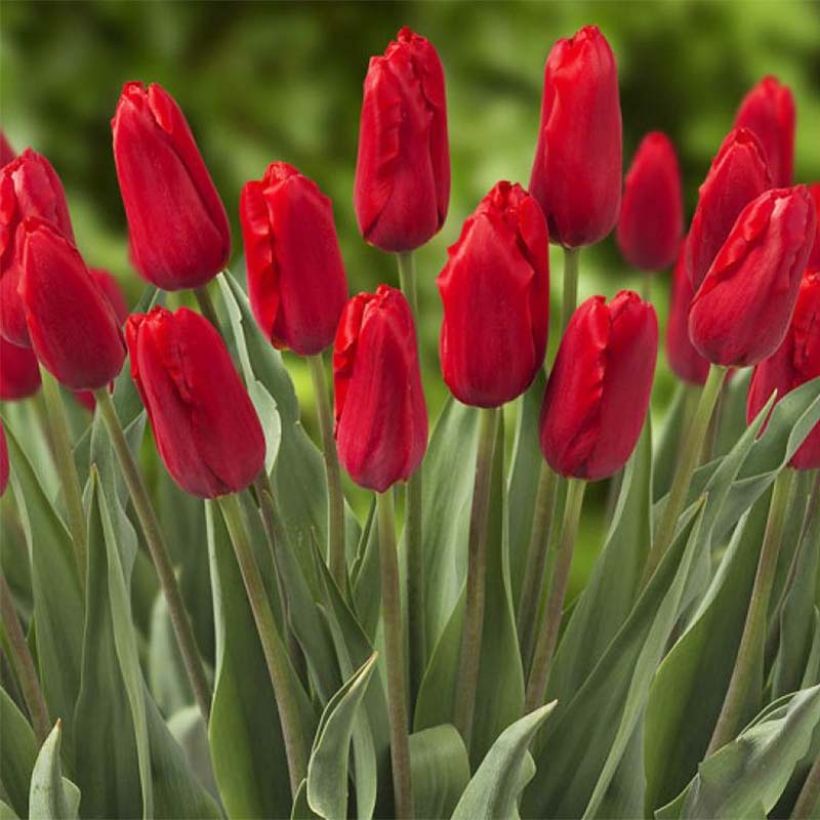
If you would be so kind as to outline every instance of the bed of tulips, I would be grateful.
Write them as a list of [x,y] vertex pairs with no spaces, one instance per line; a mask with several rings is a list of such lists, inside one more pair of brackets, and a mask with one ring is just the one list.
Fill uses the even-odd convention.
[[[365,81],[353,204],[363,239],[397,258],[398,281],[350,298],[330,201],[316,183],[285,162],[276,161],[241,191],[242,262],[228,270],[232,247],[227,214],[178,103],[159,85],[126,84],[112,120],[114,162],[129,226],[131,260],[148,286],[130,313],[109,273],[89,269],[75,242],[61,181],[45,156],[0,144],[0,343],[2,524],[0,722],[0,814],[4,817],[603,818],[819,817],[820,813],[820,292],[819,187],[793,184],[795,105],[789,89],[768,77],[748,93],[706,177],[686,232],[675,146],[661,132],[646,135],[624,177],[616,60],[603,34],[592,25],[555,44],[546,61],[540,128],[529,187],[500,180],[477,205],[441,265],[441,373],[453,397],[428,426],[414,318],[439,306],[418,303],[413,252],[439,231],[446,220],[450,183],[444,71],[433,44],[406,28],[370,64]],[[584,249],[614,231],[625,259],[645,274],[644,291],[576,301]],[[568,583],[586,487],[611,478],[612,502],[591,577],[573,600]],[[672,270],[666,355],[681,383],[657,430],[648,414],[660,336],[650,291]],[[306,358],[313,378],[320,437],[307,435],[280,348]],[[368,515],[358,517],[344,496],[342,470],[373,495]],[[558,349],[549,352],[550,275],[562,284],[552,320]],[[563,247],[564,270],[550,272],[548,243]]]

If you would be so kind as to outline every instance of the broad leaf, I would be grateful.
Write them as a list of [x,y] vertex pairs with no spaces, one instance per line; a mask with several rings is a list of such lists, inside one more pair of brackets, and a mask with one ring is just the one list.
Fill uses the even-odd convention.
[[22,817],[28,816],[29,806],[29,785],[38,750],[37,741],[30,725],[4,688],[0,688],[0,782],[2,790],[17,813]]
[[29,810],[31,818],[47,818],[51,820],[73,820],[78,817],[78,809],[80,801],[80,793],[76,786],[62,776],[62,770],[60,760],[61,730],[61,722],[58,720],[39,752],[32,773],[29,800]]
[[468,754],[460,735],[453,725],[442,725],[411,734],[409,739],[414,808],[417,817],[432,820],[449,818],[470,780],[470,768]]

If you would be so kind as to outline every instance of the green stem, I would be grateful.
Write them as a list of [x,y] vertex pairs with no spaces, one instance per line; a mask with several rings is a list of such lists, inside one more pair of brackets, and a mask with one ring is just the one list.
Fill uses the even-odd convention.
[[652,284],[653,274],[645,272],[642,276],[641,287],[641,297],[646,302],[651,302],[652,292]]
[[726,371],[721,367],[712,365],[706,382],[701,392],[697,407],[684,439],[684,443],[659,525],[656,530],[643,575],[642,586],[649,580],[666,551],[674,536],[677,522],[683,510],[693,475],[699,462],[710,423],[717,400],[720,394]]
[[381,602],[387,675],[389,729],[390,733],[390,746],[396,817],[405,820],[414,816],[410,763],[408,727],[409,723],[406,689],[398,563],[392,490],[377,495],[378,536],[379,544],[381,584]]
[[397,253],[397,260],[398,266],[400,287],[408,301],[415,321],[418,322],[418,304],[415,260],[412,251]]
[[179,649],[199,708],[207,725],[210,711],[211,693],[200,654],[197,647],[190,619],[184,604],[174,572],[164,535],[141,474],[129,447],[108,389],[103,388],[93,392],[117,457],[149,550],[166,602]]
[[585,481],[577,479],[570,479],[567,485],[567,495],[562,525],[561,538],[558,549],[553,579],[545,614],[545,621],[539,632],[526,692],[525,704],[525,713],[529,713],[542,704],[546,689],[552,659],[557,642],[563,611],[564,603],[586,485]]
[[795,820],[806,820],[817,817],[817,810],[820,806],[820,756],[814,762],[809,772],[795,804],[791,817]]
[[221,332],[218,316],[206,284],[194,289],[194,293],[200,308],[202,315],[213,325],[216,330]]
[[292,797],[295,797],[306,772],[307,754],[299,713],[297,697],[287,673],[288,660],[286,648],[278,631],[270,604],[248,534],[238,496],[232,493],[217,500],[232,541],[257,629],[275,696],[284,740]]
[[772,589],[775,577],[793,471],[786,467],[776,478],[772,492],[767,522],[745,623],[730,683],[707,752],[707,756],[713,754],[734,738],[741,728],[750,691],[754,678],[756,665],[761,662],[766,638],[766,623]]
[[41,367],[41,378],[49,425],[55,465],[65,498],[68,523],[72,538],[81,589],[85,589],[87,559],[87,533],[85,513],[82,498],[82,490],[76,465],[64,406],[58,383],[50,373]]
[[51,729],[47,705],[38,679],[34,663],[19,620],[16,611],[11,591],[4,575],[0,574],[0,612],[5,629],[11,663],[32,721],[35,734],[40,744],[44,742]]
[[319,424],[322,441],[328,488],[328,522],[329,552],[328,561],[331,573],[342,595],[347,596],[347,574],[345,548],[345,503],[341,480],[341,475],[333,429],[333,415],[326,383],[323,360],[321,354],[308,357],[316,399]]
[[579,267],[580,248],[564,248],[563,297],[562,302],[561,325],[562,331],[565,330],[576,308],[577,302],[578,277]]
[[478,685],[486,590],[487,532],[492,474],[492,467],[501,412],[500,407],[481,410],[468,546],[468,561],[464,620],[459,662],[458,683],[455,710],[455,723],[469,752],[471,742],[473,718]]

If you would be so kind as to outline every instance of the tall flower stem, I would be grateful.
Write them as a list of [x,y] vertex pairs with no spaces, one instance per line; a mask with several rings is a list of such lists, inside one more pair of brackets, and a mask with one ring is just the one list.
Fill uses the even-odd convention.
[[755,677],[754,672],[755,666],[761,661],[765,646],[767,614],[775,577],[793,473],[792,469],[786,468],[780,472],[773,487],[764,537],[744,627],[730,683],[707,752],[707,756],[713,754],[734,738],[741,728],[750,687]]
[[[422,465],[407,481],[405,515],[405,540],[407,563],[407,609],[410,661],[411,704],[415,702],[427,661],[425,611],[425,574],[422,533]],[[397,254],[400,285],[411,307],[418,337],[419,329],[415,260],[411,251]]]
[[552,585],[546,607],[544,624],[540,627],[526,692],[525,712],[529,713],[542,704],[547,684],[552,659],[557,642],[574,549],[576,541],[586,482],[578,479],[570,479],[567,486],[567,495],[561,533]]
[[492,476],[492,468],[501,413],[501,408],[481,409],[468,545],[468,561],[464,621],[459,661],[458,684],[455,708],[455,723],[469,752],[471,741],[473,719],[480,667],[480,654],[483,630],[486,589],[487,534]]
[[196,701],[206,723],[210,715],[211,693],[200,654],[197,647],[190,619],[184,604],[174,572],[165,538],[140,472],[129,447],[110,395],[106,388],[93,392],[114,449],[146,541],[167,605],[177,642]]
[[298,707],[298,700],[286,671],[288,663],[287,650],[277,629],[275,620],[248,534],[238,496],[231,494],[219,498],[218,502],[232,542],[256,625],[277,704],[284,742],[292,796],[295,796],[306,773],[307,753]]
[[51,437],[51,441],[55,465],[64,494],[69,528],[72,538],[81,589],[85,588],[87,560],[87,533],[86,520],[82,497],[82,490],[76,465],[63,401],[58,383],[50,373],[41,367],[41,379]]
[[8,647],[10,660],[28,710],[37,739],[42,744],[50,732],[51,726],[46,702],[37,675],[34,663],[17,615],[11,591],[4,575],[0,574],[0,610]]
[[217,313],[206,284],[194,289],[194,293],[200,308],[202,315],[220,332],[220,327]]
[[377,512],[381,583],[381,599],[387,678],[390,745],[395,805],[395,816],[401,820],[406,820],[414,815],[411,777],[408,727],[409,723],[407,696],[405,682],[405,671],[398,562],[392,489],[377,495]]
[[328,496],[329,564],[331,573],[341,593],[346,596],[347,584],[347,576],[345,546],[345,511],[340,468],[333,430],[333,415],[325,377],[324,365],[321,354],[308,357],[317,405],[317,411],[327,478]]
[[580,248],[564,248],[564,266],[561,323],[562,332],[565,330],[576,308],[577,302],[578,276],[579,268]]

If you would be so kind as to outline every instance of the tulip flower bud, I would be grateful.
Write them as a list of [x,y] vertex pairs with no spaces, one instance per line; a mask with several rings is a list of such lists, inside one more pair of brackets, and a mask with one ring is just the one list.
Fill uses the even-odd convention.
[[694,297],[690,312],[690,337],[696,349],[711,362],[725,366],[752,366],[772,354],[782,342],[793,314],[801,277],[814,240],[816,225],[815,206],[805,186],[767,191],[744,208]]
[[625,464],[637,443],[648,410],[657,354],[658,326],[654,308],[632,291],[621,291],[608,305],[603,297],[595,296],[582,303],[571,319],[561,343],[547,386],[540,421],[540,442],[542,451],[551,468],[563,476],[595,481],[611,476]]
[[[759,363],[755,368],[750,382],[747,406],[747,418],[749,422],[756,417],[771,395],[776,389],[778,400],[804,383],[820,376],[820,271],[806,271],[802,279],[793,318],[783,342],[773,355]],[[818,423],[794,455],[790,463],[795,469],[808,470],[820,468],[820,423]]]
[[516,184],[500,181],[486,196],[465,223],[459,239],[448,251],[448,260],[437,281],[444,308],[444,316],[440,340],[440,354],[444,379],[456,398],[466,404],[484,407],[495,407],[512,400],[526,390],[543,362],[548,334],[549,304],[548,232],[542,212],[535,199]]
[[539,202],[544,212],[552,239],[567,247],[576,247],[595,243],[611,232],[618,218],[621,190],[622,160],[622,128],[616,62],[609,44],[596,26],[586,26],[570,39],[559,39],[546,60],[539,135],[530,181],[530,192]]
[[31,349],[17,346],[0,337],[0,400],[7,401],[23,399],[36,393],[40,386],[41,382],[37,358]]
[[1,168],[10,162],[16,157],[16,153],[8,141],[4,132],[0,129],[0,168]]
[[782,85],[775,77],[767,76],[762,80],[746,95],[739,108],[735,121],[735,127],[745,127],[752,131],[759,139],[763,147],[771,172],[773,184],[778,187],[787,187],[793,185],[793,169],[795,134],[795,105],[792,93],[788,86]]
[[261,181],[249,181],[243,188],[240,201],[240,217],[244,242],[250,302],[255,317],[266,336],[278,347],[287,347],[302,355],[318,354],[332,343],[347,296],[347,283],[330,201],[313,182],[287,163],[275,162],[268,167]]
[[359,229],[366,241],[386,252],[409,251],[422,245],[440,230],[446,217],[450,190],[450,167],[443,68],[433,44],[405,27],[388,46],[384,55],[371,58],[365,80],[354,191],[354,203]]
[[708,380],[709,364],[693,346],[689,336],[689,315],[693,292],[685,262],[685,241],[681,245],[674,270],[666,340],[667,359],[672,370],[681,380],[697,385],[702,385]]
[[6,438],[2,421],[0,421],[0,496],[4,495],[9,482],[10,472],[9,458]]
[[0,334],[9,341],[20,346],[31,346],[24,311],[19,294],[19,284],[22,273],[23,239],[22,224],[27,217],[37,217],[51,223],[72,243],[74,238],[63,187],[54,169],[46,158],[30,149],[26,149],[21,155],[0,169]]
[[182,111],[170,94],[157,84],[146,86],[132,82],[124,85],[112,123],[114,156],[119,184],[128,222],[132,261],[145,279],[166,290],[195,288],[206,284],[226,266],[230,252],[230,230],[225,210]]
[[683,208],[680,171],[674,146],[669,138],[661,132],[652,132],[643,138],[626,176],[617,233],[618,244],[627,262],[634,267],[647,272],[663,270],[671,266],[675,261],[683,229]]
[[126,322],[126,339],[130,356],[132,377],[146,407],[158,450],[170,475],[183,490],[199,497],[210,498],[241,491],[253,482],[263,468],[265,452],[264,436],[258,416],[219,333],[204,317],[186,308],[181,308],[174,313],[157,306],[149,314],[132,314]]
[[41,363],[65,386],[72,389],[96,389],[108,383],[120,372],[125,358],[125,349],[118,320],[110,304],[100,290],[74,245],[51,224],[36,218],[27,218],[23,224],[23,272],[19,288],[33,349]]
[[687,239],[687,266],[694,291],[698,289],[715,257],[726,239],[739,214],[747,204],[772,186],[770,173],[765,157],[765,153],[758,139],[747,129],[735,129],[727,136],[713,161],[706,178],[699,190],[699,198]]
[[817,225],[813,247],[807,266],[810,270],[820,270],[820,183],[815,183],[807,187],[815,204],[816,212],[818,216]]
[[333,359],[335,406],[335,433],[340,460],[356,484],[383,493],[394,483],[408,479],[420,464],[427,446],[428,420],[418,361],[416,335],[410,307],[402,292],[382,284],[374,294],[360,293],[348,302],[341,317],[335,341]]

